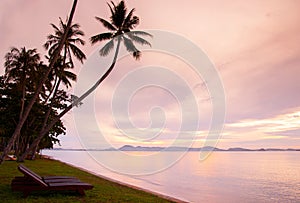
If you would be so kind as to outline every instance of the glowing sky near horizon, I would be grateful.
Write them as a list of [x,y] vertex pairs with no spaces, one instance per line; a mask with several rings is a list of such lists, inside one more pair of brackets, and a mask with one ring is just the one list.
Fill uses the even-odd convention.
[[[136,8],[136,14],[141,17],[141,23],[138,29],[159,29],[173,32],[186,37],[203,49],[215,65],[222,79],[226,96],[226,118],[223,133],[217,147],[223,148],[239,146],[253,148],[270,147],[293,148],[300,148],[300,81],[300,15],[299,11],[300,1],[296,0],[258,0],[250,1],[222,0],[202,1],[192,0],[182,1],[166,0],[162,1],[156,0],[149,1],[127,0],[128,8]],[[3,67],[5,53],[13,46],[18,47],[37,48],[42,55],[46,53],[42,46],[48,34],[53,32],[50,23],[57,23],[59,17],[65,18],[71,6],[72,0],[45,0],[41,1],[27,0],[0,0],[0,63]],[[89,57],[97,47],[88,44],[88,37],[106,30],[95,21],[94,15],[108,19],[109,11],[105,1],[99,0],[83,0],[78,3],[74,21],[79,23],[86,35],[87,45],[82,48]],[[61,136],[63,148],[76,148],[80,147],[71,112],[64,119],[69,133],[65,136]],[[124,144],[144,145],[140,142],[132,142],[121,134],[111,122],[101,123],[102,130],[108,134],[117,147]],[[146,100],[145,94],[139,98],[135,98],[136,111],[132,119],[142,127],[148,126],[142,102]],[[116,69],[110,80],[106,81],[97,97],[99,101],[98,110],[106,102],[105,98],[101,98],[101,94],[105,95],[110,91],[110,85],[116,82],[119,73]],[[207,132],[207,122],[204,127],[200,126],[194,146],[201,146]],[[162,138],[157,138],[151,145],[164,145],[172,140],[172,136],[166,136]],[[140,62],[128,61],[128,66],[136,66],[153,60],[146,53]],[[209,121],[209,113],[204,112],[211,108],[209,102],[203,102],[201,108]],[[104,117],[110,117],[109,112],[105,110],[96,113]],[[78,63],[75,70],[78,74],[82,66]],[[197,78],[192,78],[191,85],[197,85]],[[200,89],[201,97],[207,98],[207,94]],[[170,127],[166,131],[171,132],[176,130]],[[185,72],[179,69],[178,72],[185,76]],[[180,115],[177,111],[169,116]],[[4,68],[1,68],[0,74],[4,74]],[[179,120],[174,120],[173,126]],[[166,105],[166,109],[171,107]]]

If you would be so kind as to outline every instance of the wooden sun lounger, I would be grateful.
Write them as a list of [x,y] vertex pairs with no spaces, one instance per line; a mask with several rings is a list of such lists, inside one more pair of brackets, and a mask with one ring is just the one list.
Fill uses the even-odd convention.
[[58,191],[76,191],[81,195],[85,195],[85,190],[93,189],[93,185],[86,183],[82,182],[78,179],[74,177],[66,176],[48,176],[42,177],[32,171],[23,165],[18,165],[18,169],[25,175],[21,177],[15,177],[12,181],[11,186],[13,191],[19,191],[23,192],[24,196],[25,197],[26,197],[33,191],[41,191],[45,190]]

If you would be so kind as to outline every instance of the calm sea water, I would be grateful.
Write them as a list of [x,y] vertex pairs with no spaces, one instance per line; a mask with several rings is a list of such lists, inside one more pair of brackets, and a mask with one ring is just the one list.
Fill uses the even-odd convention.
[[[200,153],[196,152],[188,152],[182,159],[172,166],[160,172],[151,175],[135,176],[122,175],[111,171],[98,164],[87,152],[79,151],[60,151],[44,150],[43,153],[62,161],[83,168],[96,174],[100,175],[156,192],[191,202],[300,202],[300,152],[215,152],[205,160],[200,162],[198,159]],[[96,152],[102,157],[111,158],[117,156],[117,152]],[[169,157],[174,156],[179,152],[163,152],[161,162]],[[122,164],[126,164],[126,160],[123,160]]]

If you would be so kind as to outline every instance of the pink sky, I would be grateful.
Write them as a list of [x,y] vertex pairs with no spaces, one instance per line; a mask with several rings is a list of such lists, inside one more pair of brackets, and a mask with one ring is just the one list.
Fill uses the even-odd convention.
[[[242,1],[226,0],[222,1],[216,0],[209,1],[203,0],[175,1],[168,0],[160,1],[156,0],[148,1],[128,0],[127,4],[129,8],[135,7],[137,15],[141,17],[141,23],[138,29],[160,29],[173,32],[186,37],[203,49],[215,65],[222,79],[226,96],[226,120],[222,137],[217,147],[223,148],[238,146],[253,148],[268,147],[300,147],[300,81],[300,15],[299,11],[300,1],[294,0],[266,0]],[[41,1],[27,0],[0,0],[0,25],[1,29],[0,40],[0,64],[4,63],[4,56],[11,46],[33,48],[37,48],[44,56],[42,45],[45,41],[46,37],[52,30],[49,24],[58,22],[58,17],[65,18],[71,6],[72,0]],[[105,1],[99,0],[79,0],[74,21],[79,23],[86,35],[84,40],[88,41],[89,36],[105,31],[95,20],[94,16],[108,18],[109,12]],[[110,121],[104,122],[100,121],[99,125],[113,143],[118,146],[124,144],[142,145],[144,143],[132,142],[121,135]],[[76,138],[76,133],[71,113],[64,118],[68,129],[68,136],[61,137],[63,147],[76,147],[81,146]],[[132,120],[142,127],[147,127],[148,118],[145,114],[149,109],[143,111],[141,103],[132,117]],[[98,104],[96,116],[111,117],[110,112],[103,108],[107,99],[99,96],[100,89],[97,93]],[[117,82],[118,75],[124,72],[116,70],[121,66],[117,66],[115,71],[111,77],[102,87],[101,94],[109,92],[111,85]],[[144,58],[139,62],[128,61],[128,67],[136,67],[143,64],[148,64],[152,60],[151,55],[144,54]],[[207,132],[207,122],[204,127],[200,126],[199,136],[195,145],[200,147]],[[171,141],[172,136],[156,137],[154,145],[162,145]],[[83,49],[88,57],[98,46],[92,46],[88,43]],[[200,111],[204,112],[211,107],[207,103],[201,103]],[[171,103],[166,107],[169,118],[174,114]],[[139,99],[135,97],[135,102],[144,101],[144,96]],[[173,127],[178,120],[169,119],[171,123]],[[197,79],[193,79],[190,85],[197,84]],[[184,76],[185,72],[179,69],[178,73]],[[172,132],[172,127],[167,127],[166,131]],[[78,63],[77,72],[82,68]],[[209,120],[209,111],[205,119]],[[0,73],[5,73],[2,67]],[[159,100],[150,102],[161,102]]]

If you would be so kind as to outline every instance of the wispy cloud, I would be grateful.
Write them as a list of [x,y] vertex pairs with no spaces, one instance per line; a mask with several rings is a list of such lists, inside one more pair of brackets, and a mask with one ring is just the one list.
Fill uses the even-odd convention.
[[[300,34],[299,13],[300,1],[291,0],[281,1],[267,1],[255,0],[250,2],[227,0],[221,2],[217,0],[205,1],[192,0],[187,2],[168,0],[137,1],[137,0],[127,2],[129,8],[135,7],[142,20],[139,29],[163,29],[185,36],[206,52],[216,65],[224,84],[226,96],[227,123],[219,143],[220,146],[244,145],[261,146],[277,145],[288,146],[299,143],[300,129],[299,131],[300,97],[299,91],[300,59]],[[111,101],[117,84],[128,72],[140,67],[148,65],[167,67],[175,73],[185,79],[187,83],[197,97],[200,118],[199,129],[188,132],[185,128],[183,132],[185,140],[195,137],[199,145],[204,140],[209,128],[212,111],[211,98],[205,86],[205,80],[190,72],[187,64],[175,57],[158,53],[143,53],[142,59],[136,63],[130,56],[119,60],[111,75],[98,89],[93,99],[85,101],[81,111],[73,111],[82,119],[76,124],[88,129],[82,136],[95,135],[100,131],[111,141],[119,144],[132,142],[129,137],[125,137],[115,124],[111,110]],[[70,10],[70,2],[66,1],[55,4],[49,0],[41,2],[30,0],[23,1],[15,0],[0,1],[0,25],[1,29],[0,42],[0,64],[3,64],[4,56],[11,46],[26,46],[31,49],[37,47],[43,56],[46,52],[42,47],[47,35],[53,31],[49,24],[58,22],[58,17],[64,18]],[[136,95],[128,106],[133,127],[129,126],[125,129],[147,128],[154,120],[164,119],[159,113],[151,115],[151,108],[156,105],[162,107],[165,113],[166,124],[163,132],[165,136],[158,136],[152,140],[154,145],[162,145],[170,143],[180,129],[181,113],[177,102],[168,95],[160,91],[145,90]],[[94,16],[108,17],[109,13],[105,1],[89,0],[87,4],[79,1],[74,20],[79,23],[86,34],[86,41],[90,36],[105,30],[94,20]],[[82,82],[88,88],[101,74],[107,66],[102,63],[91,69],[84,67],[79,73],[80,65],[75,69],[78,73],[78,83]],[[83,49],[88,56],[94,51],[95,47],[88,43]],[[183,91],[181,85],[175,80],[172,84],[176,89]],[[186,97],[182,104],[189,106],[190,98]],[[92,114],[97,120],[97,124],[90,122]],[[80,94],[87,89],[77,85]],[[82,78],[85,71],[90,71],[86,78]],[[192,111],[187,121],[192,121],[193,117]],[[158,74],[157,77],[163,80],[167,78]],[[147,75],[138,79],[142,80],[147,79]],[[135,80],[125,83],[130,86]],[[121,122],[129,118],[120,117]],[[76,128],[67,124],[68,129]],[[151,130],[156,131],[157,125]],[[71,146],[72,139],[68,138]],[[85,106],[92,107],[85,110]],[[136,140],[137,145],[142,143]],[[0,74],[4,71],[2,67]]]
[[230,128],[245,128],[247,129],[252,128],[266,133],[279,132],[283,132],[291,130],[300,129],[300,111],[296,109],[296,111],[290,113],[282,114],[272,118],[263,119],[255,120],[254,119],[248,120],[243,120],[236,123],[227,124],[226,126]]
[[[300,129],[300,112],[299,108],[297,109],[292,109],[288,112],[283,113],[273,117],[261,119],[247,119],[239,121],[234,123],[230,123],[226,124],[225,131],[222,137],[225,142],[238,143],[244,142],[244,144],[248,142],[250,143],[252,142],[259,146],[273,146],[275,143],[277,147],[281,145],[275,140],[279,140],[286,145],[288,142],[288,146],[300,146],[298,142],[295,143],[294,139],[300,139],[299,135]],[[253,143],[252,147],[256,147]]]

